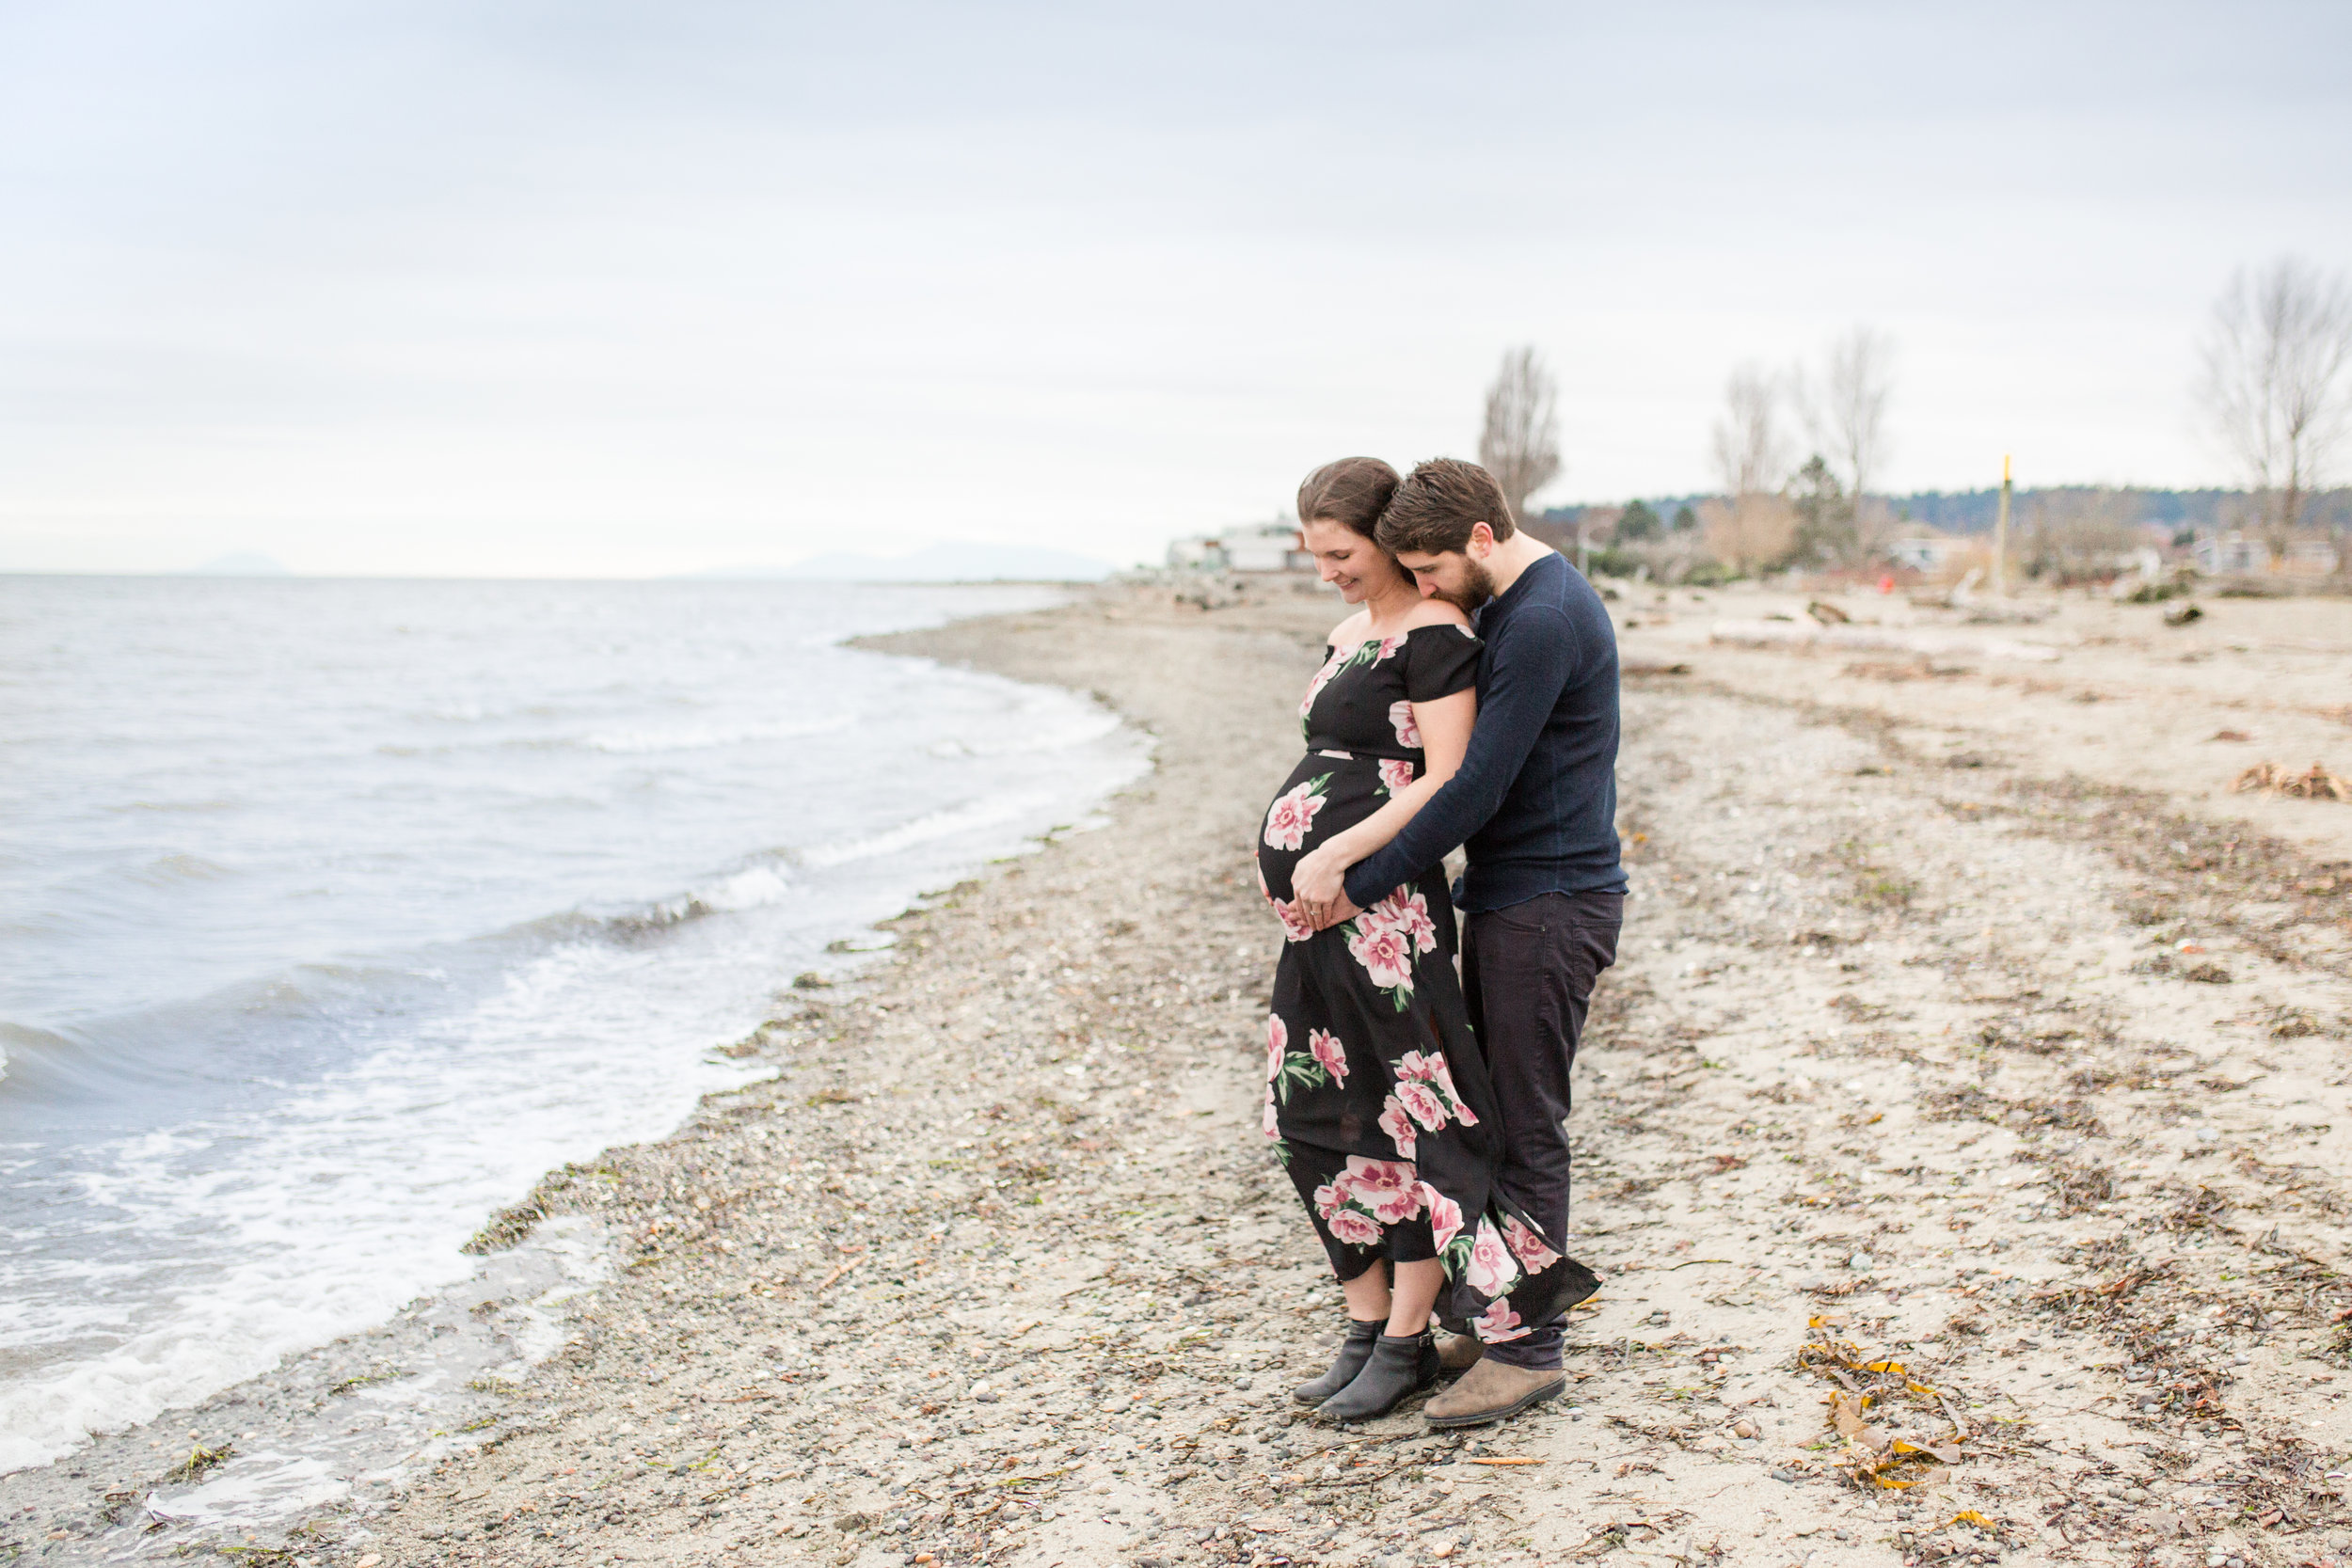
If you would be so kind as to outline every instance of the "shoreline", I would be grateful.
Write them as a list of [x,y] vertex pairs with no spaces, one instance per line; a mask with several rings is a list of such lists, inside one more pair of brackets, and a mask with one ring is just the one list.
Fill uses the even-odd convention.
[[[77,720],[30,736],[21,964],[9,991],[0,1119],[14,1128],[8,1351],[0,1354],[0,1472],[78,1453],[88,1436],[183,1408],[335,1337],[364,1331],[470,1274],[459,1244],[556,1165],[676,1128],[703,1094],[745,1075],[712,1048],[739,1044],[795,972],[833,966],[822,948],[1077,815],[1144,765],[1140,737],[1083,698],[840,646],[851,634],[1057,604],[1065,594],[1032,588],[847,590],[779,621],[788,593],[587,594],[389,585],[183,616],[166,588],[31,595],[22,632],[71,653],[55,683]],[[199,729],[157,741],[161,783],[118,768],[100,719],[106,691],[161,684],[204,709]],[[240,629],[339,655],[266,691],[238,684]],[[108,932],[147,957],[108,981]],[[451,635],[488,608],[489,642]],[[355,750],[329,739],[346,721],[367,731]]]
[[[2027,744],[2071,689],[2022,691],[1996,670],[1913,679],[1628,628],[1625,652],[1692,668],[1628,681],[1621,798],[1635,892],[1619,965],[1603,979],[1579,1072],[1577,1244],[1606,1282],[1572,1318],[1568,1396],[1502,1427],[1430,1434],[1411,1409],[1355,1430],[1320,1427],[1289,1404],[1287,1384],[1322,1369],[1339,1294],[1258,1130],[1263,988],[1279,937],[1247,871],[1257,815],[1297,746],[1294,704],[1337,610],[1320,596],[1185,608],[1163,589],[876,640],[870,644],[1092,691],[1158,739],[1154,768],[1106,807],[1114,824],[998,865],[887,925],[896,945],[851,984],[809,990],[772,1037],[779,1075],[708,1101],[672,1139],[616,1150],[553,1197],[554,1223],[594,1212],[624,1248],[612,1278],[579,1300],[570,1338],[506,1393],[478,1440],[373,1512],[323,1511],[279,1560],[364,1568],[808,1561],[864,1567],[1543,1564],[1627,1547],[1691,1561],[1873,1565],[2001,1555],[2030,1561],[2342,1563],[2352,1550],[2352,1442],[2340,1255],[2352,1208],[2352,1122],[2341,1057],[2352,1022],[2344,909],[2324,867],[2344,808],[2102,785]],[[2236,693],[2164,677],[2147,702],[2179,736],[2209,734]],[[1852,1437],[1832,1424],[1831,1396],[1876,1379],[1879,1398]],[[2286,810],[2312,813],[2302,849],[2259,830]],[[2098,643],[2059,668],[2121,670],[2115,647]]]
[[[277,1364],[139,1422],[97,1431],[72,1451],[0,1475],[0,1556],[33,1552],[51,1561],[126,1561],[202,1550],[246,1551],[261,1535],[300,1543],[308,1522],[326,1513],[377,1509],[413,1481],[416,1465],[479,1449],[468,1433],[485,1430],[520,1378],[564,1342],[573,1302],[612,1277],[623,1248],[597,1211],[595,1182],[609,1177],[610,1148],[545,1174],[520,1201],[489,1214],[461,1252],[477,1259],[469,1279],[423,1291],[384,1320],[284,1354]],[[826,948],[819,969],[792,964],[775,974],[771,1015],[790,1014],[809,994],[805,982],[852,994],[864,973],[889,957],[890,926],[952,892],[923,890],[894,915],[849,927]],[[756,1070],[774,1062],[781,1018],[773,1016],[743,1037],[703,1053]],[[617,1149],[658,1148],[686,1135],[711,1104],[745,1086],[738,1083],[705,1093],[667,1136]],[[1041,849],[1073,828],[1057,825],[977,869],[976,876]],[[981,610],[941,625],[1036,613],[1030,610]],[[845,637],[846,648],[939,628]],[[1069,590],[1065,603],[1089,598],[1091,586],[1052,585]]]

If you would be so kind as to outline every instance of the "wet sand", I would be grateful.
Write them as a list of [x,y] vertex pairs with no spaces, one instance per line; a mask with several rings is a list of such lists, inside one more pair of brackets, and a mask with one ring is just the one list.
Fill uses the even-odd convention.
[[[2327,711],[2347,666],[2286,641],[2352,647],[2352,608],[2216,606],[2189,648],[2147,608],[1953,634],[2041,640],[2054,662],[1754,649],[1710,641],[1715,620],[1804,612],[1766,594],[1620,598],[1629,659],[1690,671],[1629,680],[1621,799],[1636,893],[1580,1070],[1578,1249],[1607,1283],[1574,1318],[1567,1398],[1503,1427],[1434,1437],[1411,1411],[1348,1432],[1299,1417],[1284,1391],[1322,1366],[1341,1313],[1336,1291],[1258,1130],[1263,993],[1279,937],[1248,875],[1256,816],[1293,760],[1296,701],[1337,606],[1283,592],[1205,611],[1145,589],[878,644],[1095,691],[1158,736],[1158,765],[1089,831],[1071,832],[891,924],[892,952],[793,991],[748,1050],[775,1064],[775,1079],[713,1100],[671,1141],[610,1152],[542,1189],[552,1225],[610,1239],[612,1275],[542,1315],[562,1342],[510,1383],[476,1389],[478,1430],[443,1435],[438,1466],[313,1515],[267,1560],[360,1564],[799,1561],[1060,1564],[1544,1562],[1615,1554],[1746,1564],[1931,1561],[2334,1562],[2351,1544],[2344,1235],[2352,1184],[2348,805],[2228,794],[2251,753],[2352,763],[2352,730]],[[12,1526],[30,1560],[98,1560],[197,1536],[78,1507]],[[74,1487],[145,1497],[157,1461],[133,1437],[86,1456]],[[203,1439],[232,1435],[226,1405],[183,1419]],[[488,1324],[531,1303],[485,1300]]]

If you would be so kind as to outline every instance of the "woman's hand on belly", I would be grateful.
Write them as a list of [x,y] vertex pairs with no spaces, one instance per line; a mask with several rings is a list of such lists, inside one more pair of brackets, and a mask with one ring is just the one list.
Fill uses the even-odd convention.
[[1292,876],[1294,896],[1301,912],[1321,927],[1325,913],[1344,896],[1344,876],[1354,863],[1336,854],[1328,844],[1307,853],[1294,866]]

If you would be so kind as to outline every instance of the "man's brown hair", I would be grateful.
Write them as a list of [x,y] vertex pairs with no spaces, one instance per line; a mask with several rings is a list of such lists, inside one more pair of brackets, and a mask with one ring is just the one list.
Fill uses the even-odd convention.
[[1300,485],[1296,497],[1297,516],[1302,525],[1321,519],[1336,522],[1367,538],[1376,538],[1375,526],[1401,483],[1400,476],[1391,465],[1377,458],[1359,456],[1338,459],[1316,469]]
[[1485,521],[1498,542],[1509,538],[1516,530],[1511,511],[1495,478],[1484,467],[1462,459],[1438,458],[1420,463],[1397,487],[1378,523],[1377,541],[1392,554],[1401,551],[1435,554],[1466,552],[1474,525]]

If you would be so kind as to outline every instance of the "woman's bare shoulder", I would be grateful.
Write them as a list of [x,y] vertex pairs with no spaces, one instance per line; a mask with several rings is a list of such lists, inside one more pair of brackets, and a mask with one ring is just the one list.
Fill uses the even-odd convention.
[[1466,628],[1470,626],[1469,618],[1457,606],[1447,600],[1425,597],[1417,603],[1406,619],[1405,629],[1408,631],[1431,626],[1449,626]]
[[1334,627],[1327,640],[1328,645],[1334,648],[1347,648],[1362,641],[1370,632],[1370,616],[1368,610],[1359,610],[1345,618]]

